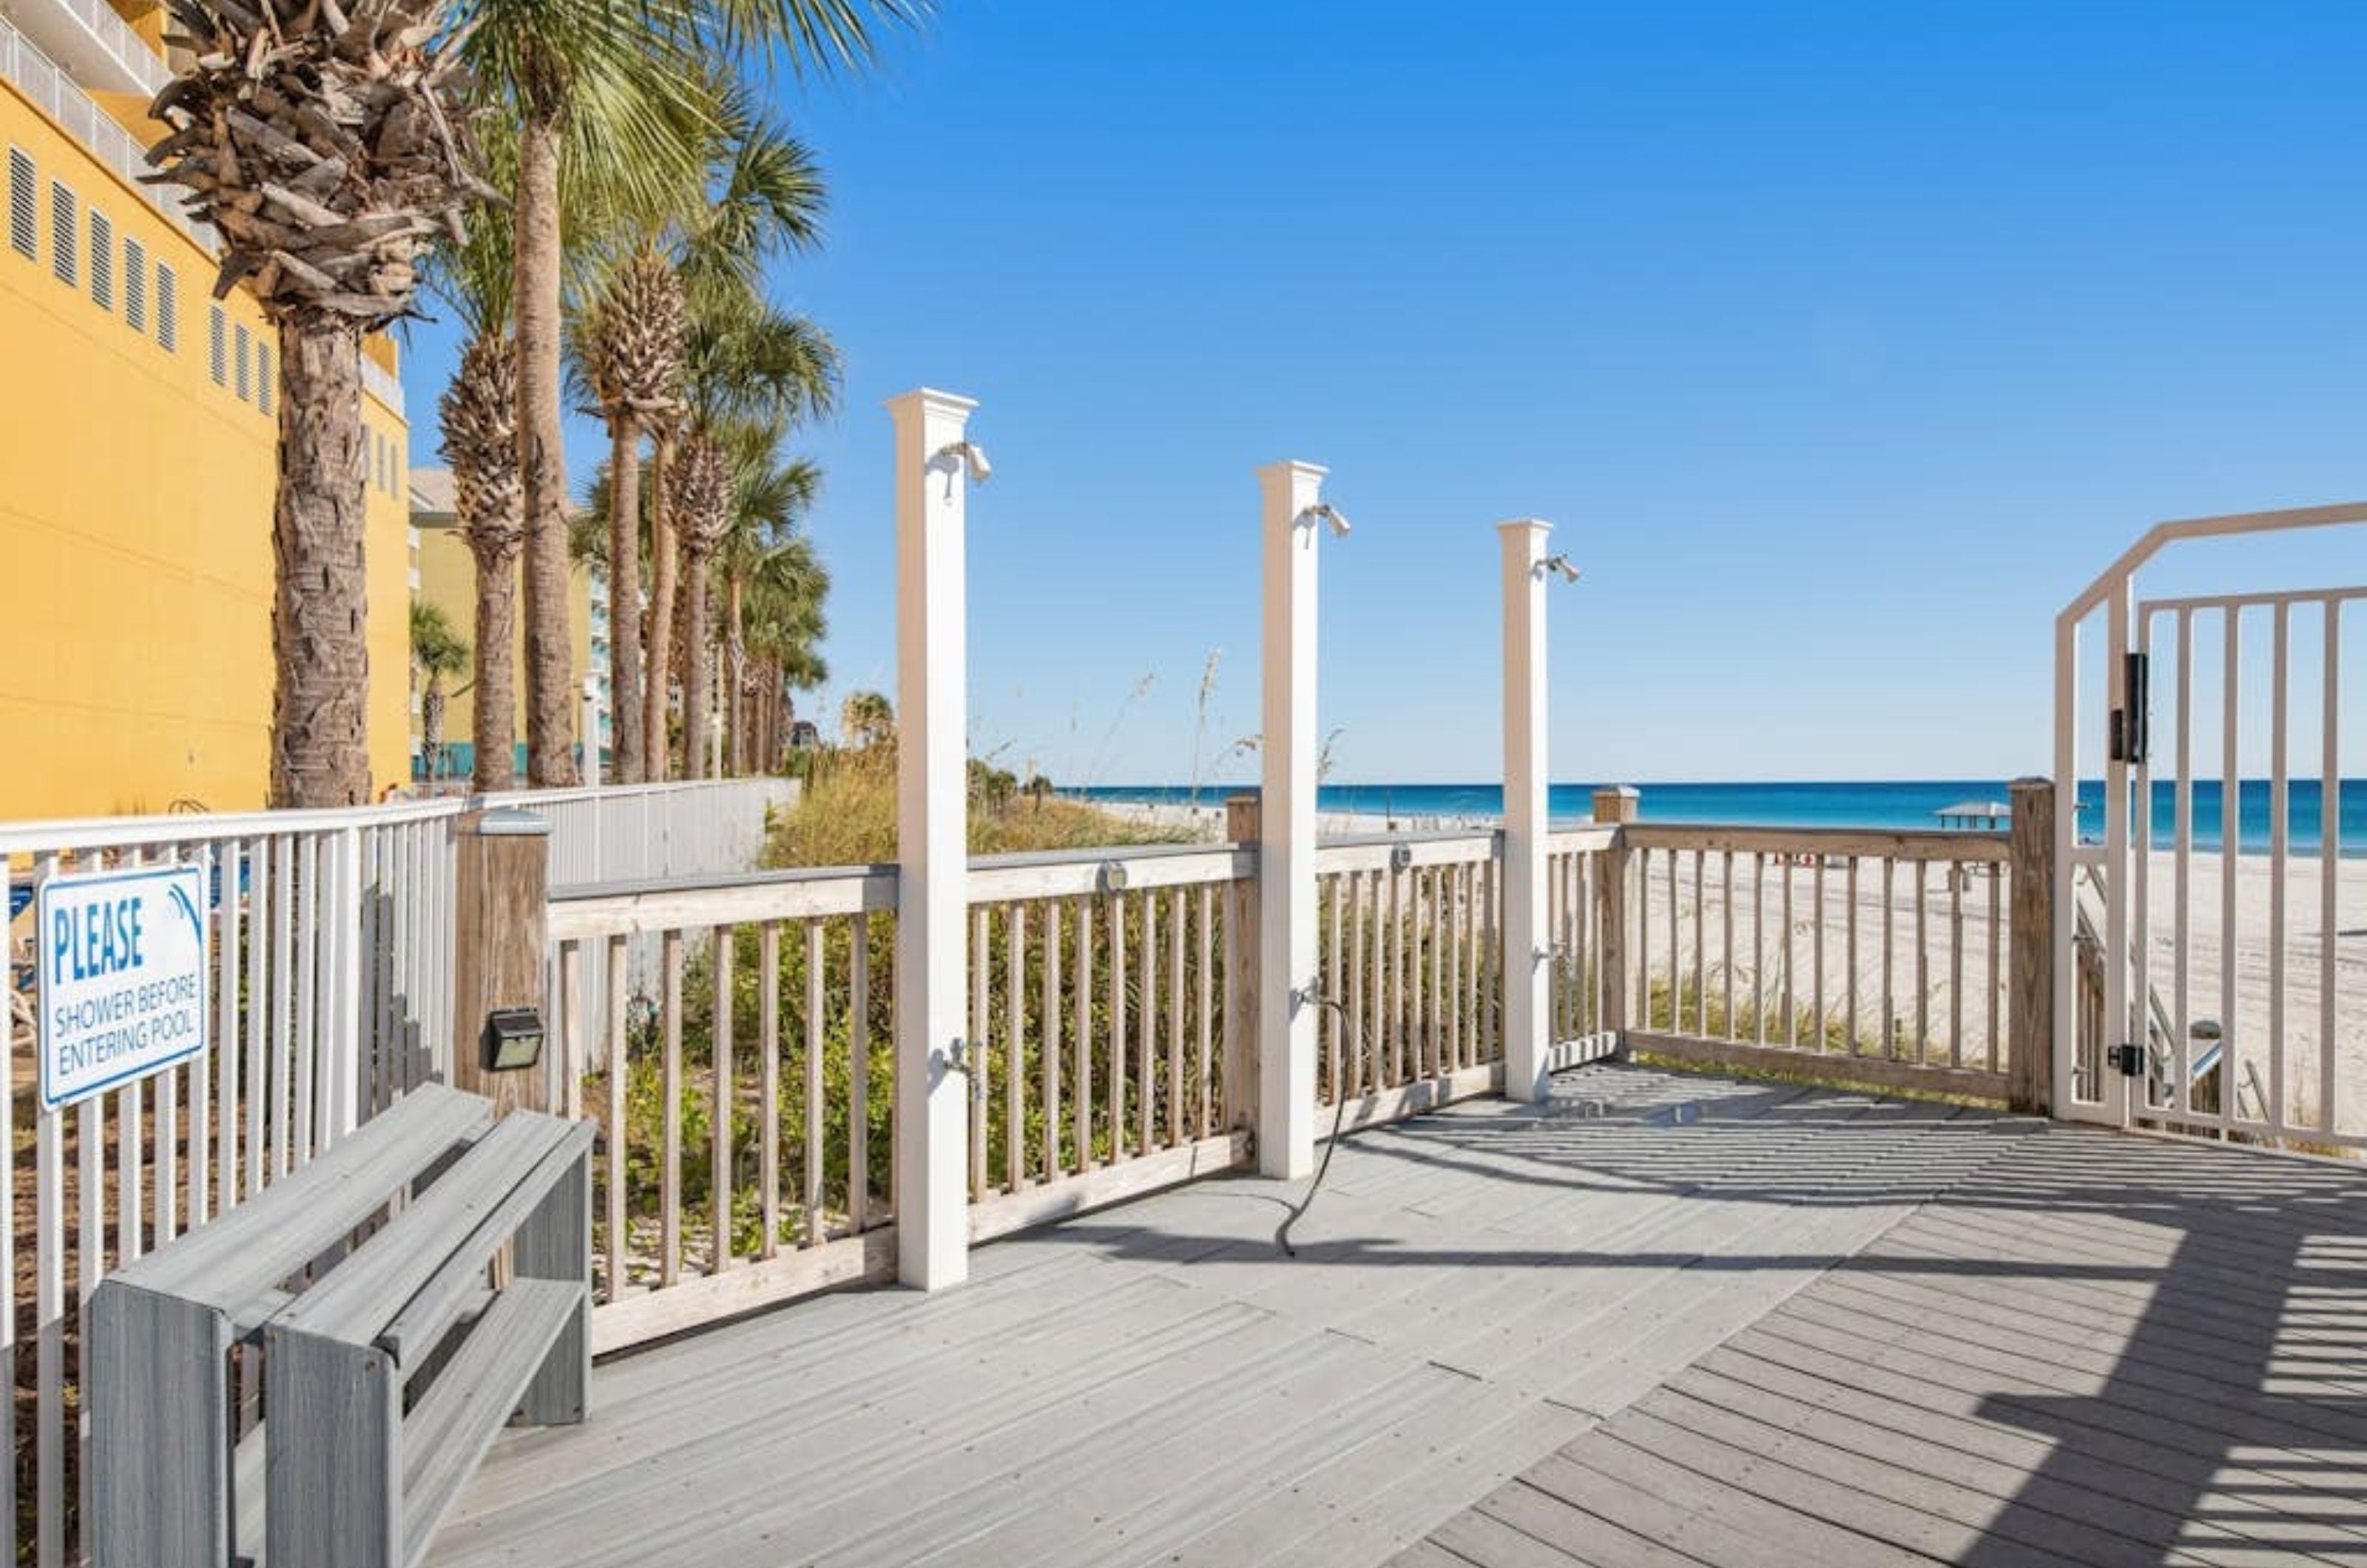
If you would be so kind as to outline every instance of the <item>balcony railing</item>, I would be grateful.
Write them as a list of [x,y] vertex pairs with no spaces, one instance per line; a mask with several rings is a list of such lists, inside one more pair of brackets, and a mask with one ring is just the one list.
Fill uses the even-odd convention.
[[102,90],[136,91],[153,96],[173,74],[157,51],[135,33],[105,0],[17,0],[18,22],[40,32],[46,20],[53,32],[61,30],[50,52],[63,55],[83,73],[85,85]]
[[210,226],[194,220],[183,210],[174,188],[139,185],[140,178],[150,171],[143,148],[21,30],[6,17],[0,17],[0,77],[6,78],[95,158],[133,186],[149,205],[211,254],[219,250],[219,238]]

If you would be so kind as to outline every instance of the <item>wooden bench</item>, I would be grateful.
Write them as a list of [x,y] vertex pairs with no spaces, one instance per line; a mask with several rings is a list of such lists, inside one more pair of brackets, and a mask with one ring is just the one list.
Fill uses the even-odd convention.
[[[267,1562],[274,1568],[402,1568],[415,1561],[501,1427],[516,1413],[539,1425],[582,1420],[589,1381],[590,1124],[522,1111],[496,1121],[490,1100],[428,1084],[264,1192],[105,1280],[91,1298],[86,1345],[92,1439],[91,1538],[99,1568],[211,1568]],[[233,1447],[234,1348],[263,1359],[261,1427]]]

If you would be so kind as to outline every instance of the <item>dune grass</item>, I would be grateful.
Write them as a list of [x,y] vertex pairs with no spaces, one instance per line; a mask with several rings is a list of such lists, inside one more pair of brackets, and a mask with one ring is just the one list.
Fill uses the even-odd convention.
[[[896,753],[892,741],[861,748],[830,749],[815,756],[803,797],[773,826],[765,863],[776,867],[805,867],[878,863],[894,860],[897,851]],[[1009,777],[973,762],[968,819],[968,844],[973,855],[1196,841],[1197,836],[1186,828],[1165,826],[1013,785]]]

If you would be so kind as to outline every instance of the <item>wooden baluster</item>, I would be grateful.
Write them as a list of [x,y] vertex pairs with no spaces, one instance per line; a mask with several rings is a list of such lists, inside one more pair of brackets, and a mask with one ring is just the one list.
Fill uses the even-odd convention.
[[779,998],[780,932],[777,921],[765,921],[759,927],[759,997],[761,1066],[760,1075],[760,1199],[762,1235],[758,1256],[767,1259],[778,1255],[780,1180]]
[[861,1234],[870,1224],[869,1125],[869,916],[859,911],[852,919],[850,930],[849,987],[850,1027],[847,1211],[851,1234]]
[[1817,853],[1811,881],[1812,913],[1814,939],[1813,947],[1815,971],[1812,990],[1815,1017],[1812,1048],[1821,1051],[1827,1048],[1826,966],[1826,907],[1825,856]]
[[[1323,979],[1324,995],[1334,1001],[1343,1001],[1344,874],[1335,874],[1325,878],[1328,908],[1328,962]],[[1335,1103],[1345,1092],[1342,1076],[1342,1021],[1340,1009],[1328,1007],[1323,1010],[1323,1027],[1326,1044],[1326,1072],[1318,1103]]]
[[1929,968],[1927,862],[1914,861],[1915,924],[1916,1032],[1914,1059],[1920,1063],[1929,1062]]
[[1186,1141],[1185,1111],[1186,946],[1188,892],[1180,886],[1170,895],[1169,959],[1168,969],[1170,985],[1167,1078],[1167,1142],[1172,1145]]
[[1006,919],[1006,1010],[1002,1113],[1003,1182],[1006,1191],[1016,1192],[1025,1185],[1026,1151],[1026,1047],[1025,1033],[1027,923],[1025,904],[1014,901],[1009,908]]
[[1949,864],[1950,908],[1950,1028],[1949,1056],[1952,1066],[1963,1066],[1964,1013],[1964,912],[1963,886],[1965,875],[1965,863],[1957,862]]
[[683,1128],[681,1111],[683,957],[681,931],[669,929],[662,936],[662,1010],[663,1054],[661,1069],[662,1115],[661,1231],[660,1286],[672,1286],[679,1279],[681,1256],[681,1173]]
[[1094,1168],[1093,1127],[1095,1103],[1092,1048],[1094,924],[1093,906],[1087,899],[1076,901],[1076,964],[1073,1093],[1075,1159],[1073,1169],[1081,1173]]
[[607,1190],[606,1195],[607,1271],[606,1302],[620,1301],[629,1285],[629,1238],[628,1212],[629,1131],[627,1091],[629,1077],[628,939],[619,933],[604,943],[607,1014],[607,1100],[606,1154]]
[[1140,1021],[1135,1108],[1138,1155],[1150,1153],[1156,1146],[1154,1132],[1158,1086],[1155,1072],[1159,1058],[1158,1039],[1161,1011],[1159,1002],[1159,976],[1161,952],[1158,919],[1161,898],[1155,888],[1140,896],[1141,977],[1138,991]]
[[713,1103],[711,1116],[710,1196],[712,1225],[710,1272],[722,1273],[732,1262],[731,1216],[733,1091],[732,1070],[732,975],[736,931],[726,925],[714,932],[714,993],[712,1052]]
[[1845,929],[1847,1048],[1853,1056],[1862,1051],[1858,935],[1861,915],[1859,897],[1859,859],[1852,854],[1845,863],[1845,895],[1848,904]]
[[1694,1033],[1705,1036],[1709,1033],[1706,1019],[1707,990],[1705,963],[1705,942],[1708,910],[1705,895],[1705,852],[1695,851],[1693,857],[1693,995],[1695,1006]]
[[1885,1059],[1894,1059],[1896,1013],[1894,989],[1895,949],[1894,859],[1886,855],[1882,863],[1882,928],[1881,1032],[1880,1053]]
[[985,1092],[991,1078],[990,1051],[991,962],[990,907],[981,903],[971,908],[971,928],[968,965],[970,987],[970,1007],[968,1053],[969,1070],[964,1086],[968,1105],[968,1178],[970,1201],[974,1203],[985,1195],[988,1150],[988,1110]]
[[1049,898],[1043,903],[1043,937],[1044,972],[1041,1014],[1044,1035],[1041,1042],[1042,1071],[1043,1131],[1041,1178],[1047,1182],[1059,1179],[1065,1168],[1061,1157],[1062,1100],[1061,1066],[1063,1044],[1061,1020],[1063,953],[1060,902]]
[[1216,890],[1212,885],[1202,884],[1197,897],[1198,995],[1197,1136],[1206,1138],[1215,1132],[1216,1043],[1216,1009],[1214,919]]
[[804,926],[806,938],[804,1035],[804,1169],[805,1247],[819,1246],[827,1236],[825,1078],[826,930],[821,919],[809,919]]
[[1986,1051],[1985,1063],[1989,1071],[1999,1071],[2005,1066],[2000,1052],[2000,1016],[2004,1010],[2007,982],[2002,965],[2002,935],[2001,885],[2004,868],[1993,863],[1985,867],[1988,905],[1988,963]]
[[1721,908],[1723,1038],[1733,1041],[1739,1038],[1735,1021],[1734,957],[1734,852],[1728,851],[1722,854],[1722,897]]

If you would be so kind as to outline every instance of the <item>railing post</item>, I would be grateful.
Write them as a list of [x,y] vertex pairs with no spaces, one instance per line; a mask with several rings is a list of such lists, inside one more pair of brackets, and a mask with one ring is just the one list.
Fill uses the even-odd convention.
[[963,1050],[967,968],[965,430],[972,400],[921,389],[889,401],[895,431],[898,590],[898,686],[899,870],[895,982],[894,1195],[900,1280],[928,1291],[958,1283],[967,1276],[968,1085]]
[[2010,941],[2008,1065],[2010,1102],[2014,1111],[2044,1115],[2050,1112],[2056,1054],[2062,1045],[2056,1038],[2056,987],[2066,980],[2056,974],[2056,795],[2051,780],[2023,777],[2010,784]]
[[1603,786],[1592,794],[1592,818],[1595,823],[1620,829],[1604,858],[1601,882],[1601,946],[1597,960],[1603,977],[1604,1013],[1602,1028],[1624,1049],[1625,1033],[1631,1023],[1628,997],[1627,908],[1628,855],[1624,829],[1638,818],[1639,793],[1631,786]]
[[[1226,994],[1224,1018],[1224,1126],[1228,1132],[1253,1132],[1257,1126],[1258,1077],[1256,1044],[1259,1023],[1259,885],[1255,880],[1230,884],[1227,891]],[[1259,796],[1241,793],[1226,800],[1226,838],[1229,843],[1256,845],[1261,837]]]
[[1324,468],[1285,461],[1258,469],[1263,491],[1263,662],[1262,795],[1258,870],[1261,910],[1259,986],[1257,1157],[1261,1174],[1289,1179],[1312,1170],[1314,1142],[1318,910],[1315,863],[1317,764],[1317,545],[1323,520],[1316,513]]
[[1552,1047],[1547,992],[1553,956],[1547,944],[1546,866],[1548,763],[1545,541],[1551,525],[1532,518],[1500,524],[1502,566],[1503,939],[1504,1092],[1516,1100],[1534,1101],[1546,1096]]
[[549,827],[548,819],[515,807],[468,813],[457,819],[452,965],[453,1020],[451,1079],[455,1088],[491,1098],[503,1114],[518,1108],[550,1111],[559,1102],[550,1082],[559,1062],[548,1032],[540,1059],[532,1068],[495,1071],[487,1066],[484,1043],[489,1016],[496,1010],[530,1010],[548,1022],[546,928]]

